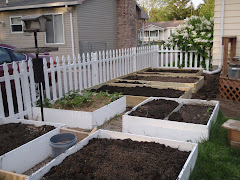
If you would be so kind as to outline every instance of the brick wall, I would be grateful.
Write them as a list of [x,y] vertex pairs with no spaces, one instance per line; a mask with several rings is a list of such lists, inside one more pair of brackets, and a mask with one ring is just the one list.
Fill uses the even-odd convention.
[[137,46],[137,18],[136,1],[134,0],[117,0],[117,4],[118,24],[118,48],[126,48],[133,47]]

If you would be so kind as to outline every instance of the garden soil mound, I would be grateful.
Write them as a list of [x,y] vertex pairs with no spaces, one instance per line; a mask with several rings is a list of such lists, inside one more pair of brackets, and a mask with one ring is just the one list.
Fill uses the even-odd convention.
[[207,124],[212,112],[213,112],[214,107],[212,106],[193,105],[183,105],[181,109],[178,111],[173,113],[169,118],[169,120],[172,120],[180,122],[192,123],[197,124],[201,124],[205,125]]
[[90,140],[89,144],[74,154],[69,156],[59,165],[54,167],[42,178],[48,180],[75,179],[95,179],[97,180],[128,179],[178,179],[177,178],[187,159],[190,153],[191,152],[185,152],[152,142],[138,142],[128,139],[124,140],[96,139]]
[[169,114],[180,104],[174,101],[166,100],[159,99],[161,100],[154,100],[147,103],[143,105],[138,107],[135,111],[131,112],[129,115],[133,116],[144,117],[158,119],[163,119],[169,115]]
[[0,125],[0,156],[34,139],[54,129],[56,128],[52,126],[46,126],[46,125],[38,127],[32,125],[17,123],[10,123],[8,124]]
[[199,79],[196,77],[179,77],[163,76],[144,76],[130,75],[132,76],[128,76],[122,79],[134,80],[138,80],[151,81],[168,82],[185,83],[196,83]]
[[105,92],[107,91],[111,94],[115,92],[121,93],[125,95],[142,96],[149,97],[153,96],[154,97],[165,97],[178,98],[185,93],[183,91],[172,89],[161,89],[146,87],[137,87],[139,86],[133,87],[125,87],[111,86],[105,85],[100,88],[96,89],[94,89],[90,90],[94,92],[98,92],[102,91]]

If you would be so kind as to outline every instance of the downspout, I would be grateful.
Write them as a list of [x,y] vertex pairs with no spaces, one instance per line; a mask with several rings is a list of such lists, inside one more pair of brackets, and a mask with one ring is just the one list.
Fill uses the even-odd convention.
[[144,18],[142,21],[142,45],[144,42]]
[[72,57],[75,58],[75,53],[74,38],[73,23],[73,17],[72,12],[68,7],[68,5],[65,5],[65,7],[68,11],[70,14],[70,19],[71,33],[72,48]]
[[204,71],[206,70],[202,71],[207,74],[212,74],[219,73],[222,69],[223,54],[222,43],[222,39],[224,31],[224,16],[225,6],[225,2],[226,1],[222,0],[222,4],[221,15],[221,22],[220,37],[220,55],[218,69],[214,71]]

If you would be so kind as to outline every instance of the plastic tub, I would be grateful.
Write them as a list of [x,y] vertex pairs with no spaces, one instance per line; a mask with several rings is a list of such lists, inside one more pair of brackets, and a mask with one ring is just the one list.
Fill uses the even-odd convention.
[[76,144],[77,140],[77,138],[75,134],[71,133],[62,133],[55,135],[51,137],[49,143],[52,149],[52,157],[54,158],[58,156],[59,155],[64,152],[72,146]]
[[240,68],[238,67],[228,67],[228,77],[232,79],[240,79]]

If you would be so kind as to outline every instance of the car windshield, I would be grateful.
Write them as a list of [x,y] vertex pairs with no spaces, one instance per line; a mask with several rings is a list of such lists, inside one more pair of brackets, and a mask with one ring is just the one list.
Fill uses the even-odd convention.
[[12,61],[11,60],[10,56],[6,50],[4,48],[0,47],[0,64],[3,64],[4,62],[8,63]]
[[19,61],[26,60],[26,56],[24,54],[20,53],[15,53],[13,50],[13,52],[16,57],[18,62]]

